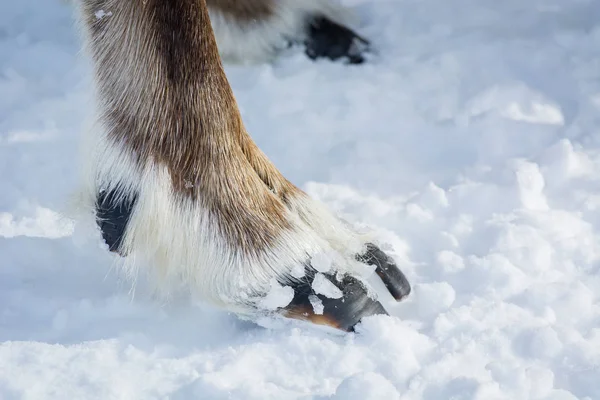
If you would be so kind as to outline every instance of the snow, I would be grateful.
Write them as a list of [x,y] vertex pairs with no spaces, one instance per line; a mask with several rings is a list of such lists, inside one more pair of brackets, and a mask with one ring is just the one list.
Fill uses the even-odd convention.
[[287,306],[292,300],[294,296],[294,289],[289,286],[284,286],[278,283],[276,279],[272,279],[271,283],[271,287],[268,292],[266,296],[260,301],[261,305],[264,309],[271,310],[275,310],[280,307],[282,308]]
[[322,252],[320,252],[313,255],[311,259],[311,266],[316,270],[323,273],[326,273],[331,271],[334,263],[335,255]]
[[103,10],[99,10],[95,12],[95,15],[98,20],[100,20],[105,17],[107,16],[111,16],[113,14],[109,11],[108,13]]
[[314,295],[309,295],[308,298],[310,302],[313,309],[314,314],[318,315],[322,315],[324,310],[324,306],[321,300],[318,296]]
[[414,287],[410,298],[398,305],[385,295],[381,300],[394,317],[368,317],[353,334],[334,335],[300,324],[280,324],[267,329],[203,305],[178,301],[165,305],[151,298],[141,282],[132,287],[115,274],[113,257],[86,230],[73,229],[68,204],[78,173],[77,147],[91,109],[88,66],[82,60],[68,2],[23,0],[0,2],[0,400],[8,399],[341,399],[600,399],[600,68],[600,12],[594,0],[471,1],[413,0],[398,1],[346,0],[363,18],[361,32],[378,45],[378,53],[368,65],[350,67],[326,61],[313,62],[293,50],[273,65],[225,67],[248,130],[286,176],[352,223],[369,225],[390,251]]
[[316,273],[313,280],[312,285],[312,289],[316,294],[320,294],[328,298],[333,299],[340,299],[343,295],[342,291],[338,288],[321,273]]

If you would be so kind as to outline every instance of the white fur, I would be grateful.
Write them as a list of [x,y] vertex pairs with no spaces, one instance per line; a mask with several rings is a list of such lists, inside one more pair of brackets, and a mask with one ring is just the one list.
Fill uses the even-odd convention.
[[257,63],[270,60],[275,57],[278,51],[286,47],[289,39],[300,41],[305,38],[305,24],[307,17],[317,14],[323,15],[335,22],[345,25],[350,25],[357,19],[350,10],[331,0],[277,0],[274,14],[265,20],[241,22],[217,10],[209,9],[210,18],[221,57],[225,62],[238,63]]

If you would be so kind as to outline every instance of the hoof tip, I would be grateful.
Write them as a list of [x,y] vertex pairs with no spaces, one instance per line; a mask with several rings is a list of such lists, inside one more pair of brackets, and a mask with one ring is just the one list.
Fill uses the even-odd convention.
[[[285,317],[307,321],[315,324],[329,326],[347,332],[353,332],[355,326],[365,317],[375,315],[389,315],[381,304],[369,296],[366,289],[362,283],[354,277],[346,276],[340,282],[332,275],[324,274],[329,281],[340,288],[343,294],[340,298],[330,298],[320,294],[315,294],[311,286],[314,275],[304,282],[294,287],[294,297],[291,303],[281,310]],[[315,302],[320,303],[319,307],[315,307]]]

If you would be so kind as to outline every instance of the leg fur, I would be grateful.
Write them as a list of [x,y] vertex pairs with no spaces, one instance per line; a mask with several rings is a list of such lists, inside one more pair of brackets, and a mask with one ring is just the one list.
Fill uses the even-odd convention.
[[[109,249],[124,256],[122,271],[131,278],[143,273],[149,276],[161,295],[184,289],[217,306],[243,315],[254,316],[273,312],[349,330],[365,315],[385,312],[359,277],[374,265],[383,280],[387,279],[400,299],[409,294],[410,287],[393,262],[324,207],[286,180],[255,144],[244,128],[236,102],[222,67],[205,0],[81,0],[79,14],[87,51],[94,68],[96,95],[98,99],[98,128],[89,132],[84,158],[87,162],[83,188],[88,207],[92,210]],[[288,291],[275,302],[264,302],[275,283]],[[329,292],[320,291],[317,286],[332,285]],[[323,309],[314,306],[318,299]]]

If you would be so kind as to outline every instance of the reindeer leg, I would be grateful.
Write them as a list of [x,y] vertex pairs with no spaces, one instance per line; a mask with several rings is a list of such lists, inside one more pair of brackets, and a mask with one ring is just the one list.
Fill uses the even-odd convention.
[[[277,310],[290,318],[303,319],[349,331],[367,315],[388,314],[357,275],[358,260],[374,266],[393,296],[400,300],[410,292],[410,285],[391,259],[374,246],[368,245],[365,253],[365,238],[325,207],[289,182],[258,148],[246,131],[234,96],[223,69],[212,26],[231,27],[220,25],[218,14],[211,20],[206,0],[81,0],[79,7],[87,48],[93,62],[99,109],[98,129],[93,129],[85,147],[87,168],[83,185],[84,197],[96,211],[97,223],[110,250],[128,258],[120,267],[127,277],[134,279],[138,273],[147,274],[159,294],[168,294],[183,287],[194,297],[240,315],[257,316]],[[303,29],[307,16],[324,14],[330,3],[326,0],[282,0],[280,8],[269,15],[290,17],[293,33]],[[288,287],[286,297],[270,296],[274,280]],[[329,24],[340,38],[348,37],[348,30]],[[330,265],[316,265],[320,256],[331,256]],[[333,56],[345,53],[344,40],[334,41],[343,43]],[[334,22],[337,11],[326,16]],[[298,277],[297,270],[306,270],[304,276]],[[255,38],[259,39],[266,33],[260,30]]]

